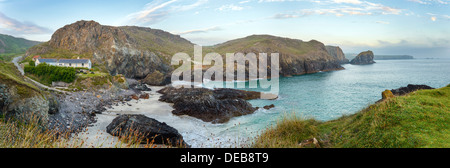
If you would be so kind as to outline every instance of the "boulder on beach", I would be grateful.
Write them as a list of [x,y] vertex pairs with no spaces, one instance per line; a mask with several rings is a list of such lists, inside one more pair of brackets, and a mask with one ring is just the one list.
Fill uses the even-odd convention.
[[120,137],[125,139],[130,137],[137,136],[142,138],[141,143],[146,144],[154,141],[154,144],[162,144],[171,145],[177,147],[181,146],[184,147],[189,147],[189,145],[185,143],[181,134],[174,128],[170,126],[163,122],[163,123],[151,118],[147,117],[143,115],[137,115],[130,114],[126,115],[121,115],[115,118],[107,127],[107,132],[112,135]]

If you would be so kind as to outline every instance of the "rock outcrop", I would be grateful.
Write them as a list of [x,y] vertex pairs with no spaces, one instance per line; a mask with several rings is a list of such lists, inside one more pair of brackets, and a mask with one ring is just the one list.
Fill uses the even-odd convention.
[[401,87],[397,89],[392,89],[391,92],[396,96],[400,96],[405,95],[411,92],[418,91],[416,90],[431,89],[435,89],[431,87],[426,85],[418,85],[408,84],[407,87]]
[[361,53],[352,60],[351,60],[350,64],[357,65],[363,65],[377,63],[374,60],[374,56],[373,52],[369,50],[370,51],[366,51]]
[[161,30],[139,27],[129,26],[117,27],[101,25],[94,21],[79,21],[65,26],[57,30],[52,36],[50,41],[31,48],[27,51],[27,56],[36,55],[40,55],[45,58],[58,57],[74,58],[78,57],[91,58],[93,63],[99,66],[104,66],[112,75],[121,74],[128,78],[132,78],[143,79],[148,75],[156,71],[166,74],[173,70],[169,65],[171,56],[178,52],[187,52],[192,49],[192,43],[180,37]]
[[153,142],[155,144],[163,144],[175,146],[190,147],[183,140],[182,135],[174,128],[170,126],[163,122],[163,123],[151,118],[149,118],[143,115],[120,115],[113,120],[106,128],[108,133],[114,136],[118,136],[127,140],[131,140],[126,138],[132,137],[131,139],[136,137],[141,138],[141,143],[145,144]]
[[417,85],[409,84],[405,87],[401,87],[397,89],[387,90],[383,91],[382,94],[382,99],[378,100],[377,103],[381,102],[384,100],[386,100],[392,98],[396,96],[402,96],[407,94],[418,90],[431,89],[436,89],[426,85]]
[[176,115],[188,115],[202,120],[206,122],[219,123],[223,123],[228,121],[233,117],[245,115],[255,112],[257,108],[252,107],[252,105],[245,100],[258,99],[262,94],[258,92],[246,91],[231,89],[218,89],[212,90],[204,88],[182,88],[166,87],[157,92],[164,94],[160,97],[160,101],[171,103],[174,103],[172,113]]
[[339,64],[345,64],[349,63],[349,61],[345,56],[345,55],[342,50],[339,46],[325,46],[328,53],[335,58],[341,63]]

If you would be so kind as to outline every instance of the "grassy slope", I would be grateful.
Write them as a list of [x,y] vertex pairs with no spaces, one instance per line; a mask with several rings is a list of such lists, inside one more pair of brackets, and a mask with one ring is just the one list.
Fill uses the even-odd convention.
[[8,63],[0,61],[0,83],[8,84],[12,84],[24,91],[28,91],[28,89],[31,89],[39,93],[41,93],[40,89],[33,85],[25,81],[23,77],[17,69],[13,63]]
[[384,101],[380,103],[372,105],[353,115],[348,116],[344,116],[336,120],[325,122],[320,122],[312,120],[303,120],[295,117],[291,118],[286,118],[274,127],[267,130],[258,138],[254,147],[298,147],[300,141],[315,137],[320,141],[327,142],[324,147],[353,148],[433,148],[450,147],[450,84],[446,87],[433,90],[422,90],[411,93],[406,96],[395,97]]
[[216,52],[220,54],[240,52],[245,52],[249,50],[254,49],[264,51],[270,50],[271,51],[275,51],[281,53],[295,55],[303,55],[315,49],[314,44],[315,46],[315,41],[308,42],[304,42],[300,40],[279,37],[267,35],[253,35],[247,37],[234,40],[206,48],[205,50],[208,52]]
[[41,42],[30,41],[22,38],[18,38],[7,35],[0,34],[0,60],[11,61],[11,59],[15,56],[25,53],[27,49],[31,47],[40,43]]

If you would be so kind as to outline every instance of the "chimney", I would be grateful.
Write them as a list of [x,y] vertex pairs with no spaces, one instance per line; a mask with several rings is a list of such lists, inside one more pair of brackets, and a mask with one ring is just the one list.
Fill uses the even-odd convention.
[[77,59],[80,59],[78,56]]

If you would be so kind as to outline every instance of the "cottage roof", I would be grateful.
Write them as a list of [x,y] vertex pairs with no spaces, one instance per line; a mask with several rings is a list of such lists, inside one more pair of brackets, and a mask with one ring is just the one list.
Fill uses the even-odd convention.
[[89,63],[89,59],[61,59],[60,58],[59,63],[87,63],[85,64]]
[[48,63],[57,63],[58,62],[57,59],[38,59],[40,63],[45,63],[43,62]]

